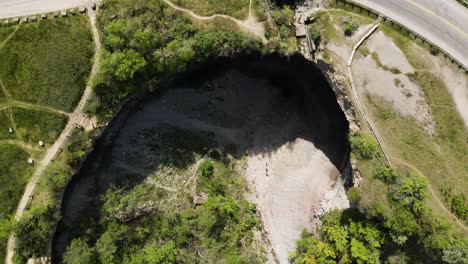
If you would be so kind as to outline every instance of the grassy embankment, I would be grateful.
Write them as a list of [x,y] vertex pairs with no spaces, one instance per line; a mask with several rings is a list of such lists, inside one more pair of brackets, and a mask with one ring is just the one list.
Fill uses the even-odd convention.
[[[37,161],[42,158],[45,148],[39,148],[38,141],[45,141],[46,147],[53,143],[60,134],[69,118],[61,114],[59,110],[69,112],[73,110],[80,97],[85,86],[86,79],[91,67],[92,43],[87,17],[83,15],[75,15],[70,17],[47,20],[0,27],[0,98],[0,138],[5,144],[0,145],[1,152],[0,163],[0,195],[2,202],[0,209],[0,263],[3,263],[6,241],[13,226],[10,221],[21,196],[25,185],[34,171],[34,165],[30,165],[26,162],[30,157]],[[13,128],[14,133],[9,133],[9,128]]]
[[[357,161],[357,168],[363,177],[360,187],[349,189],[348,196],[357,210],[348,210],[338,213],[332,213],[325,216],[324,223],[314,236],[307,233],[298,242],[298,250],[291,255],[296,264],[305,259],[314,259],[319,262],[353,260],[368,263],[378,263],[383,260],[392,263],[459,263],[459,252],[466,252],[467,244],[462,240],[466,235],[466,230],[461,222],[446,210],[451,209],[456,213],[466,214],[466,201],[446,195],[452,204],[441,205],[442,196],[437,194],[439,187],[447,188],[460,198],[466,188],[467,154],[466,130],[442,79],[435,74],[428,71],[429,67],[423,61],[421,57],[435,51],[426,46],[427,54],[422,54],[421,48],[416,49],[413,41],[398,30],[382,24],[381,29],[401,48],[417,72],[408,76],[421,87],[436,123],[438,133],[433,136],[427,135],[414,119],[403,116],[393,109],[390,103],[371,95],[360,99],[366,106],[367,114],[375,124],[386,151],[397,171],[383,169],[378,155],[363,157],[362,152],[374,149],[376,145],[358,135],[352,137],[353,156]],[[346,11],[357,12],[346,7],[347,11],[330,10],[321,14],[327,14],[331,30],[327,31],[327,25],[320,27],[320,38],[333,39],[343,17],[357,15]],[[347,58],[343,59],[332,51],[325,50],[325,60],[332,63],[338,69],[345,69]],[[351,51],[355,43],[345,43],[342,35],[336,38],[337,42]],[[394,73],[398,71],[379,63],[379,67]],[[370,134],[367,127],[361,121],[362,129],[361,134]],[[316,23],[320,23],[323,17],[319,17]],[[365,230],[359,226],[366,226]]]
[[[430,48],[418,40],[411,39],[405,32],[386,24],[382,24],[380,28],[384,33],[392,38],[397,45],[401,49],[417,73],[408,76],[421,87],[435,121],[438,133],[433,136],[428,135],[413,119],[402,115],[392,108],[390,104],[382,99],[369,95],[366,99],[361,99],[367,106],[371,110],[369,114],[377,125],[386,150],[390,156],[391,162],[402,171],[416,171],[429,179],[430,188],[436,191],[429,196],[429,205],[436,213],[445,217],[449,222],[453,222],[453,216],[447,213],[445,209],[441,207],[437,200],[444,201],[440,190],[450,188],[455,195],[460,195],[468,188],[467,181],[468,162],[466,154],[468,150],[468,145],[466,141],[466,128],[442,79],[429,71],[430,67],[421,56],[421,48],[416,50],[415,43],[426,50],[425,56],[430,56]],[[370,201],[379,199],[382,183],[366,177],[362,188],[372,195],[367,196]],[[358,10],[327,11],[334,16],[333,21],[340,21],[340,17],[348,15],[360,16],[368,20],[368,13],[361,14],[351,13],[347,11],[355,12]],[[372,175],[375,168],[379,164],[373,164],[366,161],[357,163],[359,168],[366,175]],[[336,38],[336,28],[330,23],[330,30],[325,32],[325,38],[337,39],[342,43],[342,37]],[[452,223],[457,233],[467,233],[459,224]],[[395,71],[379,63],[384,70]],[[448,203],[444,205],[450,210],[452,204]],[[378,63],[378,56],[372,54]],[[464,217],[459,217],[462,221]]]

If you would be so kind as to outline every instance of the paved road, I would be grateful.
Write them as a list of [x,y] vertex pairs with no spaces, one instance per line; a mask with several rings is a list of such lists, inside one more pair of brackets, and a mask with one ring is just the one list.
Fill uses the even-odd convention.
[[434,43],[446,51],[461,62],[468,69],[468,9],[463,6],[455,0],[353,0],[356,2],[374,9],[418,33]]
[[24,16],[66,9],[80,6],[89,5],[98,2],[98,0],[0,0],[0,18],[5,18],[19,16]]

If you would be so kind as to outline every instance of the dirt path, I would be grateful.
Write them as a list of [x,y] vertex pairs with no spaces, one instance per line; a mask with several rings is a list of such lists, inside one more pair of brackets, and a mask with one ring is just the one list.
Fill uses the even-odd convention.
[[7,98],[5,102],[1,103],[0,104],[0,110],[1,110],[12,107],[18,107],[33,110],[35,110],[47,112],[64,115],[69,117],[72,115],[71,114],[64,111],[53,108],[48,106],[38,105],[28,103],[10,98]]
[[24,142],[20,140],[6,139],[2,140],[0,140],[0,144],[8,144],[15,145],[24,149],[29,150],[40,150],[40,148],[28,143]]
[[[94,11],[90,8],[88,8],[88,14],[90,19],[92,31],[93,39],[95,43],[95,50],[94,61],[89,79],[88,84],[80,101],[74,112],[70,116],[68,123],[57,140],[47,151],[42,161],[39,162],[36,171],[27,185],[25,191],[19,204],[14,218],[19,221],[22,217],[31,198],[37,184],[40,180],[40,178],[47,166],[55,157],[58,154],[59,150],[73,131],[76,125],[80,120],[85,105],[92,93],[92,89],[90,86],[90,81],[97,72],[100,64],[99,53],[101,46],[99,35],[96,25],[96,11]],[[15,239],[12,235],[8,242],[6,261],[6,264],[12,264],[12,259],[14,251]]]
[[261,22],[257,22],[254,17],[252,13],[252,0],[250,1],[249,8],[249,17],[245,20],[240,20],[230,16],[222,14],[215,14],[211,16],[200,16],[196,14],[191,10],[175,5],[171,1],[167,0],[162,0],[172,8],[186,13],[195,18],[201,20],[208,20],[213,19],[217,17],[221,17],[230,20],[234,22],[244,31],[260,38],[264,42],[268,41],[265,36],[265,31],[264,26]]
[[13,32],[1,43],[0,44],[0,51],[4,46],[15,34],[18,30],[20,26],[17,26],[14,32]]

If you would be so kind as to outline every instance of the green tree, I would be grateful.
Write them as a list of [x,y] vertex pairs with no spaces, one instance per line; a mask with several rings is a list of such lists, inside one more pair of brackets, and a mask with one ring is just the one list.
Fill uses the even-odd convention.
[[73,240],[64,255],[64,262],[68,264],[79,264],[83,263],[92,264],[97,263],[97,257],[94,248],[89,246],[85,239],[81,238],[78,238]]
[[146,60],[145,60],[141,54],[136,51],[132,49],[127,49],[121,52],[115,52],[111,54],[105,52],[104,60],[102,64],[102,71],[105,73],[109,73],[113,75],[117,80],[121,81],[125,81],[130,79],[134,77],[137,72],[141,72],[147,64]]
[[176,263],[178,252],[174,241],[170,241],[165,244],[161,246],[157,245],[153,245],[144,249],[145,255],[144,259],[147,263],[156,264],[169,264]]
[[124,225],[120,225],[114,222],[108,223],[108,225],[106,230],[97,241],[95,246],[100,262],[104,264],[111,264],[116,263],[119,258],[119,243],[126,237],[124,236],[128,229],[128,227]]
[[365,134],[356,134],[358,135],[351,136],[350,139],[351,146],[353,151],[356,155],[358,159],[364,160],[373,158],[376,152],[377,148],[377,143],[375,139],[371,135]]

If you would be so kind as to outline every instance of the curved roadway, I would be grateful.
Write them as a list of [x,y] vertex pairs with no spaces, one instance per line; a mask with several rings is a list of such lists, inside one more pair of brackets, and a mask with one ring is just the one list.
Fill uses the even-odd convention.
[[25,16],[43,13],[66,9],[73,8],[80,6],[88,6],[99,1],[100,0],[0,0],[0,18],[6,18],[20,16]]
[[457,59],[468,69],[468,8],[463,6],[455,0],[354,0],[355,2],[373,9],[409,28],[431,41]]

